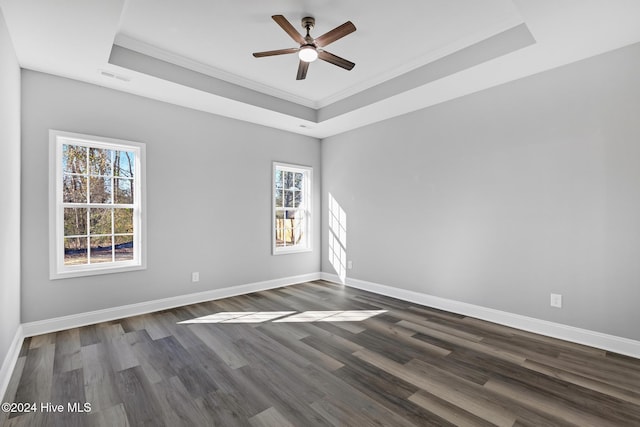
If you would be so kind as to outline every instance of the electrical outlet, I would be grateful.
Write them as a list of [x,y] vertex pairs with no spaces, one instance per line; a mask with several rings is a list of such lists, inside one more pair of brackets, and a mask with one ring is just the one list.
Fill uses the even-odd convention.
[[194,282],[199,282],[199,272],[192,272],[191,277],[191,281]]
[[350,259],[348,262],[347,260],[347,267],[348,269],[352,269],[353,267],[353,263]]
[[551,307],[560,308],[562,307],[562,295],[560,294],[553,294],[553,292],[550,296],[550,303]]

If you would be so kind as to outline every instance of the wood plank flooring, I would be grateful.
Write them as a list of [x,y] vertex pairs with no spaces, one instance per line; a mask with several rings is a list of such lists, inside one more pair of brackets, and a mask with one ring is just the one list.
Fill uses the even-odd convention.
[[[322,281],[317,281],[83,327],[26,339],[3,402],[36,404],[36,411],[0,413],[0,426],[251,426],[255,427],[318,426],[640,426],[640,360],[481,321]],[[42,405],[63,405],[63,411],[51,412]],[[90,405],[90,411],[77,412],[86,403]],[[357,316],[373,315],[358,321]]]

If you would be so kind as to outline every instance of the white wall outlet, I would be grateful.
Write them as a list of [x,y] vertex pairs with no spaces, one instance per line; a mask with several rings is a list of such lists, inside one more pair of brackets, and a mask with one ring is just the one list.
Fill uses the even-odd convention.
[[347,260],[347,267],[348,269],[352,269],[353,267],[353,263],[350,259],[348,262]]
[[199,282],[199,272],[192,272],[191,275],[191,281],[194,282]]
[[551,307],[561,308],[562,306],[562,295],[560,294],[553,294],[553,292],[550,296],[550,303]]

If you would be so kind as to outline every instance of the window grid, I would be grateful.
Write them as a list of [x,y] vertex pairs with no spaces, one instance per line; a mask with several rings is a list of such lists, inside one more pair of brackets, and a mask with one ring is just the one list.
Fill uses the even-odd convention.
[[311,168],[300,166],[278,163],[274,163],[273,182],[273,254],[306,251],[310,250],[310,196]]
[[[108,262],[116,262],[116,253],[114,249],[115,241],[115,237],[124,236],[133,238],[133,233],[115,233],[115,208],[132,208],[134,204],[115,204],[115,180],[121,177],[116,178],[114,171],[114,161],[109,161],[109,175],[91,173],[90,152],[97,149],[90,147],[84,147],[84,160],[86,173],[69,172],[68,170],[63,170],[63,183],[65,177],[74,176],[83,178],[90,184],[84,186],[86,203],[63,202],[63,209],[72,208],[86,208],[85,221],[88,225],[86,234],[64,234],[64,239],[83,239],[88,249],[87,254],[87,265],[106,262],[103,260],[94,262],[94,257],[91,250],[91,239],[101,239],[105,241],[110,240],[109,245],[111,248],[111,260]],[[110,211],[110,219],[111,229],[109,234],[91,233],[91,209],[105,209],[103,205],[108,205],[113,207]],[[109,194],[109,199],[101,203],[93,203],[91,198],[92,178],[96,178],[109,181],[109,186],[112,190]],[[121,178],[133,182],[133,178],[123,177]],[[65,146],[69,146],[72,144],[64,144],[63,151]],[[77,147],[83,147],[78,144]]]
[[145,268],[143,221],[144,214],[142,190],[143,184],[144,144],[52,131],[50,135],[54,166],[52,170],[52,196],[51,207],[51,270],[50,275],[52,279],[115,272]]

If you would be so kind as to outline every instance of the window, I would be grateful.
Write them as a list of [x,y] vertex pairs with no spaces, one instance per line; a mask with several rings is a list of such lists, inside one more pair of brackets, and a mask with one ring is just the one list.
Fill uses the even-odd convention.
[[311,251],[310,220],[310,205],[312,169],[308,167],[277,163],[273,164],[273,253],[277,254],[307,251]]
[[50,156],[51,160],[50,195],[50,279],[120,272],[145,268],[145,254],[144,239],[145,235],[144,184],[145,144],[56,131],[52,130],[50,134]]

